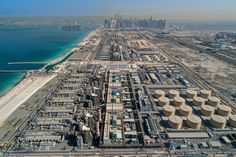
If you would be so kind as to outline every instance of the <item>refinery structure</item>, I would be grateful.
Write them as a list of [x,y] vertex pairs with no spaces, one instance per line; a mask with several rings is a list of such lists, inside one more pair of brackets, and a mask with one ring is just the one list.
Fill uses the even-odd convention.
[[[102,156],[122,154],[140,156],[185,156],[198,155],[205,156],[219,154],[236,155],[236,109],[235,104],[209,85],[204,82],[201,78],[164,49],[158,46],[158,39],[153,32],[146,30],[118,30],[110,24],[119,22],[122,26],[131,22],[123,21],[119,15],[116,20],[106,21],[106,27],[100,28],[93,32],[75,51],[66,61],[56,66],[47,74],[42,71],[36,75],[57,75],[39,91],[45,95],[38,99],[34,94],[28,103],[20,106],[21,113],[26,113],[24,118],[12,120],[10,124],[8,119],[2,127],[9,130],[2,135],[1,148],[3,155],[10,156],[38,155],[49,156],[53,154],[61,155]],[[16,130],[11,130],[7,126],[13,124]],[[32,103],[37,98],[38,102]]]

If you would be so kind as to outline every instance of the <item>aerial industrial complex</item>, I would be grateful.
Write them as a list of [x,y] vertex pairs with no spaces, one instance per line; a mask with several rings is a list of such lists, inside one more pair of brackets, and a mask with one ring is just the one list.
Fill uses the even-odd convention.
[[[122,155],[139,156],[184,156],[188,155],[205,156],[218,154],[231,156],[236,155],[236,107],[234,103],[208,84],[195,72],[186,66],[177,58],[168,52],[168,48],[159,47],[159,39],[155,32],[145,29],[149,27],[160,29],[165,28],[166,21],[141,20],[132,23],[133,19],[123,21],[118,14],[118,19],[106,20],[105,26],[96,30],[80,45],[74,49],[74,53],[64,62],[55,66],[49,73],[42,71],[30,74],[35,76],[48,75],[56,75],[52,79],[23,104],[5,121],[1,128],[1,148],[3,155],[10,156],[39,155],[48,156],[53,155],[64,156],[68,155],[95,156]],[[19,114],[18,110],[25,114],[17,118],[13,116]],[[136,29],[142,25],[141,29]]]

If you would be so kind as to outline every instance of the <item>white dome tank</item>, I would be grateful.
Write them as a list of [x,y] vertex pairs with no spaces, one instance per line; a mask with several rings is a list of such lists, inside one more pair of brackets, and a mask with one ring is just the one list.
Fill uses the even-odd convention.
[[193,90],[187,90],[186,92],[186,96],[191,99],[192,99],[197,96],[197,91]]
[[171,116],[173,116],[175,113],[175,107],[174,107],[170,105],[165,105],[163,108],[163,114],[168,117]]
[[193,115],[192,115],[188,117],[187,120],[187,125],[191,128],[195,129],[199,129],[201,126],[202,121],[200,117]]
[[185,99],[181,97],[177,96],[174,98],[174,105],[180,107],[178,106],[185,105]]
[[213,115],[215,110],[214,107],[207,105],[202,105],[201,110],[201,114],[205,116],[209,117]]
[[173,99],[175,97],[179,96],[179,92],[176,90],[169,90],[169,95],[168,93],[169,97],[169,98]]
[[186,105],[181,105],[179,109],[181,109],[179,111],[182,116],[187,117],[193,114],[192,113],[193,110],[190,106]]
[[217,109],[217,113],[223,116],[229,117],[231,114],[231,107],[224,105],[219,105]]
[[168,119],[168,123],[171,128],[176,129],[180,129],[182,126],[182,119],[178,116],[172,115],[174,116],[170,116]]
[[204,105],[205,103],[205,99],[201,97],[194,97],[193,100],[194,105],[200,107]]
[[220,99],[216,98],[218,97],[210,96],[208,99],[208,104],[214,107],[218,107],[216,106],[220,105]]
[[169,98],[165,97],[160,97],[158,100],[159,105],[162,106],[169,105],[169,101],[170,103]]
[[154,93],[154,98],[159,99],[157,98],[164,97],[165,96],[165,92],[162,90],[155,90]]
[[225,129],[226,123],[226,119],[223,117],[219,115],[212,115],[211,118],[211,123],[214,127],[223,129],[224,127]]
[[236,128],[236,115],[230,115],[229,119],[229,123],[232,127]]
[[207,90],[201,90],[200,92],[200,96],[205,99],[208,99],[211,95],[211,91]]

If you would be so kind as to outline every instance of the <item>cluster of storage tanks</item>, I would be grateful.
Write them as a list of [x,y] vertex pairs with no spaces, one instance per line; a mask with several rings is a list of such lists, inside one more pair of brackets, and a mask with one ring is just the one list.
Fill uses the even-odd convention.
[[168,59],[164,54],[160,52],[161,53],[159,53],[155,55],[144,55],[143,58],[144,61],[150,61],[148,62],[155,61],[159,61],[157,62],[162,61],[168,61]]
[[[183,121],[181,117],[185,117],[186,119],[186,124],[191,128],[195,129],[199,129],[201,126],[202,121],[200,117],[197,116],[192,114],[193,110],[191,106],[187,105],[184,98],[180,97],[180,95],[179,91],[175,90],[169,90],[168,93],[168,97],[166,97],[166,95],[164,91],[160,90],[156,90],[154,96],[154,98],[158,99],[158,101],[159,105],[163,107],[163,112],[164,116],[168,117],[168,123],[170,127],[176,129],[180,129],[182,126]],[[193,90],[187,90],[186,95],[187,99],[192,99],[195,106],[200,108],[201,114],[203,116],[209,117],[212,125],[217,128],[223,128],[226,126],[227,120],[225,119],[228,119],[229,123],[232,127],[236,127],[236,115],[231,115],[231,110],[230,106],[220,105],[220,99],[217,98],[213,96],[211,96],[211,91],[205,90],[201,90],[199,95],[198,97],[198,92]],[[175,115],[176,113],[176,106],[179,110],[179,112],[180,116]],[[173,105],[174,106],[170,105],[170,99],[174,100],[173,101]],[[217,116],[215,113],[216,110]],[[207,102],[207,104],[204,103]]]

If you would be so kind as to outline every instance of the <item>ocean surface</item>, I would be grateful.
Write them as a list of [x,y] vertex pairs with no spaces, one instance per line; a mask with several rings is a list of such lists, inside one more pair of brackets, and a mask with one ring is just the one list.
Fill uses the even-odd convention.
[[[42,64],[22,64],[18,65],[12,64],[7,64],[10,62],[45,62],[50,61],[59,57],[81,42],[91,31],[91,29],[83,29],[79,31],[69,31],[61,30],[58,25],[49,25],[51,24],[44,25],[16,24],[6,25],[0,24],[0,70],[25,70],[38,69],[42,67]],[[2,95],[8,90],[21,80],[25,73],[0,73],[0,95]]]

